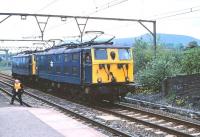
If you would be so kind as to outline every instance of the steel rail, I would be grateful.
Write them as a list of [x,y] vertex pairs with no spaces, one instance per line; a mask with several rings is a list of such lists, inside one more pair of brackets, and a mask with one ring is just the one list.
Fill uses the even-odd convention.
[[0,72],[0,77],[2,77],[9,80],[14,80],[11,76],[1,73]]

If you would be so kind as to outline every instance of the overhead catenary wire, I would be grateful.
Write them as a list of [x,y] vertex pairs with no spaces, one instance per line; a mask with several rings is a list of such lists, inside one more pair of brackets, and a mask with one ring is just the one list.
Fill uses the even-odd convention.
[[60,0],[54,0],[48,3],[44,6],[35,12],[36,13],[40,12],[45,9],[47,8],[58,1]]
[[[166,12],[164,13],[159,14],[149,17],[148,18],[148,19],[153,20],[159,21],[160,20],[168,18],[182,15],[186,14],[190,14],[191,13],[200,11],[200,4],[199,6],[195,6],[179,10]],[[129,25],[123,25],[120,27],[127,27],[131,25]],[[198,18],[200,17],[195,17]],[[119,30],[119,27],[118,28]]]
[[96,13],[106,9],[108,9],[114,6],[116,6],[128,1],[129,0],[115,0],[111,1],[105,4],[98,6],[97,6],[95,2],[95,11],[94,11],[90,13],[88,13],[88,17],[89,16]]
[[[91,15],[104,10],[120,4],[125,2],[129,0],[113,0],[108,2],[108,3],[98,6],[97,5],[95,1],[96,0],[93,0],[94,5],[95,7],[95,11],[93,11],[89,13],[88,12],[86,16],[89,16],[87,17],[91,16]],[[67,24],[68,23],[72,22],[70,21],[66,22],[66,20],[64,23],[50,27],[51,28],[46,29],[46,32],[53,30]],[[38,12],[45,9],[46,8],[58,1],[59,0],[53,0],[53,1],[49,3],[39,10],[36,12]]]
[[[114,6],[116,6],[123,3],[129,1],[127,0],[114,0],[110,1],[105,4],[103,4],[99,6],[97,6],[97,4],[95,0],[93,0],[93,1],[95,7],[95,11],[93,11],[89,13],[86,14],[87,17],[88,15],[88,17],[92,15],[97,13],[106,9],[108,9]],[[53,26],[46,30],[46,32],[50,31],[57,28],[67,24],[68,23],[72,22],[70,21],[66,22],[65,22],[59,25],[57,25]],[[56,1],[58,0],[55,0],[52,2]]]
[[181,10],[173,11],[165,13],[158,15],[156,15],[150,19],[156,20],[160,20],[173,17],[187,14],[200,11],[200,6],[196,6],[194,7],[186,8]]
[[[108,3],[98,6],[97,5],[95,1],[96,0],[93,0],[93,1],[95,7],[95,11],[90,12],[85,15],[88,16],[88,17],[99,12],[112,7],[115,6],[116,6],[123,3],[129,1],[127,0],[113,0],[108,2]],[[66,22],[64,23],[59,25],[53,26],[50,28],[45,31],[49,31],[57,28],[62,26],[66,24]]]

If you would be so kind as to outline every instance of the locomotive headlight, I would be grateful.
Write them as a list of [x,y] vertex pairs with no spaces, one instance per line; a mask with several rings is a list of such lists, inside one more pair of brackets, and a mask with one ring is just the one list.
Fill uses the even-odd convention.
[[97,80],[98,83],[102,83],[102,78],[100,77],[98,77]]

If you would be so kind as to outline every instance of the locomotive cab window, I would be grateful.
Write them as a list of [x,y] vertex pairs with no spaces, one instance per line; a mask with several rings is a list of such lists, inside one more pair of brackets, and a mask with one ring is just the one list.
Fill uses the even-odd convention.
[[131,56],[130,49],[119,49],[118,52],[119,56],[119,60],[130,60],[131,58]]
[[107,50],[105,49],[95,49],[95,59],[98,60],[106,60],[107,58]]

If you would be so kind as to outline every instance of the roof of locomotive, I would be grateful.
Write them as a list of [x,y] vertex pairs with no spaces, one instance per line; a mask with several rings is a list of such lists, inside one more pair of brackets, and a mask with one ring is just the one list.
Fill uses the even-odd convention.
[[132,46],[128,46],[116,45],[110,45],[104,44],[102,45],[94,45],[90,47],[93,48],[130,48]]
[[14,56],[12,56],[13,58],[18,57],[27,57],[31,55],[32,54],[21,53],[19,54],[18,54]]
[[77,44],[70,45],[68,44],[61,44],[63,45],[59,45],[45,50],[41,52],[36,53],[36,55],[40,55],[53,54],[65,53],[80,52],[81,50],[95,48],[130,48],[130,46],[124,46],[109,44],[95,44],[97,45],[83,44],[85,45]]
[[43,55],[52,54],[67,53],[76,52],[80,52],[81,50],[81,48],[74,48],[70,49],[65,47],[62,47],[58,48],[54,48],[50,49],[40,52],[36,53],[36,55]]
[[130,48],[130,46],[113,45],[113,43],[101,43],[103,44],[95,43],[89,43],[79,44],[71,43],[73,44],[69,43],[71,44],[64,44],[52,47],[42,51],[36,51],[32,53],[28,52],[21,53],[15,56],[12,57],[16,57],[29,56],[33,54],[39,55],[58,54],[67,53],[80,52],[81,50],[95,48]]

